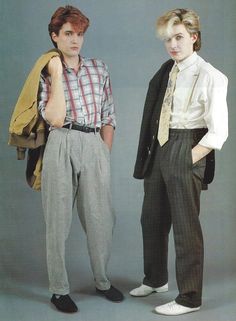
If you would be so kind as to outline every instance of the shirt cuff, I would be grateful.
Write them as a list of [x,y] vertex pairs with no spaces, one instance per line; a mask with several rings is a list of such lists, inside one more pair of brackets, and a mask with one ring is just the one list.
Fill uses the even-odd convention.
[[199,144],[208,148],[212,149],[221,150],[222,147],[227,138],[228,135],[222,136],[221,136],[211,133],[208,132],[199,142]]
[[110,125],[111,126],[115,129],[116,127],[116,122],[113,120],[109,119],[107,120],[102,120],[102,126]]

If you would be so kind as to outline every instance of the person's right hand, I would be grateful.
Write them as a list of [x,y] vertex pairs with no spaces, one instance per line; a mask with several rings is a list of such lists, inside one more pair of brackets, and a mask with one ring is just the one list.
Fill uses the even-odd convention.
[[59,75],[61,75],[63,70],[62,67],[62,63],[60,57],[56,57],[58,56],[51,58],[48,64],[47,69],[50,76]]

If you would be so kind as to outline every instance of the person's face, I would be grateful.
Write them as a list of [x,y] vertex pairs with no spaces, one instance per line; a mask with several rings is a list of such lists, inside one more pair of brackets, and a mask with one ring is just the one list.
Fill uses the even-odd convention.
[[84,36],[83,38],[83,33],[78,33],[70,22],[64,23],[58,34],[57,36],[53,31],[52,36],[53,41],[57,43],[57,47],[62,53],[65,59],[67,58],[71,58],[78,57],[79,54],[83,44]]
[[171,57],[173,59],[177,62],[179,62],[190,56],[193,52],[193,44],[196,42],[197,38],[197,34],[191,34],[188,32],[183,24],[179,24],[173,26],[170,36],[165,39],[164,38],[165,44],[165,46],[168,53]]

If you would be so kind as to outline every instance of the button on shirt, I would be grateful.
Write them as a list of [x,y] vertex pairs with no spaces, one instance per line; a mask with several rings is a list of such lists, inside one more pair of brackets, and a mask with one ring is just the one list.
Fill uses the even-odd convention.
[[[77,73],[71,68],[64,66],[63,75],[63,83],[66,105],[66,116],[64,124],[75,122],[79,124],[93,128],[99,127],[100,128],[105,125],[110,125],[114,127],[116,126],[115,110],[114,105],[110,80],[108,69],[106,65],[101,60],[86,58],[81,58],[81,62],[79,72]],[[41,74],[40,87],[38,98],[38,107],[44,119],[45,108],[49,98],[50,92],[50,86],[51,80],[49,76],[45,77]]]
[[227,104],[226,100],[228,80],[226,76],[210,64],[206,62],[195,52],[190,56],[177,64],[179,71],[177,77],[170,122],[170,128],[183,129],[208,128],[208,131],[198,144],[213,149],[221,149],[228,136],[228,117]]

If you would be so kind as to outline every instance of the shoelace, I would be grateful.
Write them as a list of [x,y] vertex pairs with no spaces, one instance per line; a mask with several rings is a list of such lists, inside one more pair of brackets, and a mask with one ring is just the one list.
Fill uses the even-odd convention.
[[172,310],[177,307],[178,307],[178,304],[174,301],[171,302],[167,304],[170,309]]

